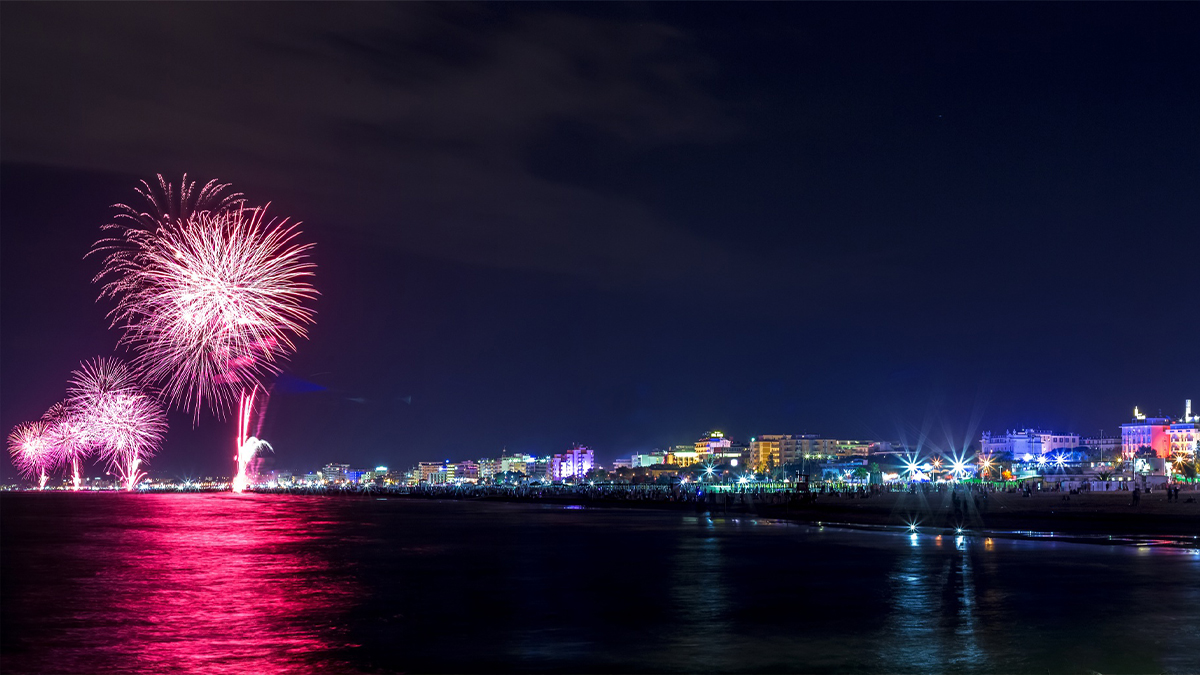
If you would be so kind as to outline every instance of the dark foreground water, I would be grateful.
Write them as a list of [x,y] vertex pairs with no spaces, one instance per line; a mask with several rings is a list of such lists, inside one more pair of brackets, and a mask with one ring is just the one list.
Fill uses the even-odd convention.
[[2,545],[0,668],[4,673],[185,672],[227,673],[561,671],[579,672],[684,671],[1144,673],[1200,672],[1200,552],[1181,550],[853,531],[665,512],[323,497],[210,494],[8,494],[0,496]]

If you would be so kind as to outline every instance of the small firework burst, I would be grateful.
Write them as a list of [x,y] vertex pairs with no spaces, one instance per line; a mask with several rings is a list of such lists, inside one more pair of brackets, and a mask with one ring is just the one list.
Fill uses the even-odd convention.
[[80,464],[91,451],[86,427],[77,408],[67,401],[55,403],[41,418],[48,424],[47,434],[51,445],[61,462],[72,472],[74,486],[77,491],[81,484]]
[[51,442],[48,432],[49,423],[39,420],[20,424],[13,429],[8,437],[9,452],[15,467],[23,477],[39,480],[39,488],[44,488],[48,478],[48,472],[55,468],[60,460]]
[[77,411],[88,445],[96,451],[125,482],[127,488],[132,489],[140,473],[138,467],[157,452],[167,429],[165,412],[155,398],[144,392],[137,378],[124,362],[113,358],[101,358],[82,364],[80,369],[73,372],[69,392],[69,404]]

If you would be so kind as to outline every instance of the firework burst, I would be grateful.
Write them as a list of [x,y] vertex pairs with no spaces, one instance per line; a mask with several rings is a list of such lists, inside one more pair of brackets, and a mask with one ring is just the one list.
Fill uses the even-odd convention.
[[256,385],[264,375],[278,373],[280,360],[295,352],[295,339],[306,337],[305,326],[313,321],[314,312],[303,304],[317,295],[309,280],[315,266],[307,260],[311,245],[296,243],[299,231],[285,219],[267,219],[266,208],[245,208],[240,201],[207,210],[194,210],[184,218],[163,217],[151,228],[142,216],[128,216],[115,225],[125,228],[123,237],[99,241],[94,251],[106,251],[104,270],[98,278],[109,278],[101,294],[118,300],[110,317],[124,332],[123,342],[135,350],[134,368],[148,381],[160,386],[169,403],[197,413],[205,404],[219,416],[231,410],[244,391]]
[[72,471],[74,489],[78,490],[81,486],[80,464],[91,451],[86,426],[77,408],[68,401],[56,403],[41,418],[48,424],[47,432],[49,441],[59,460]]
[[78,413],[88,443],[122,480],[131,491],[142,474],[140,468],[144,461],[156,453],[166,432],[167,426],[165,412],[153,397],[144,392],[137,378],[127,365],[118,359],[101,358],[82,364],[80,369],[73,372],[69,390],[69,403]]
[[60,458],[55,451],[48,434],[49,424],[41,420],[20,424],[12,430],[8,438],[9,451],[14,465],[23,477],[39,480],[39,489],[44,489],[48,478],[48,472],[57,466]]

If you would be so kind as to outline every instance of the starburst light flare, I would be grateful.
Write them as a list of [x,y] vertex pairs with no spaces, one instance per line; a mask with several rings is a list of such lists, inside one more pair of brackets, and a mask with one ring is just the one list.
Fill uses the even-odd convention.
[[39,489],[44,489],[48,479],[48,472],[57,466],[59,458],[50,441],[47,422],[39,420],[18,425],[8,435],[8,448],[14,466],[22,477],[35,478],[39,481]]
[[88,443],[120,478],[127,490],[133,490],[144,473],[140,471],[141,465],[156,453],[168,428],[164,410],[154,397],[144,392],[136,376],[124,362],[114,358],[99,358],[94,361],[82,363],[80,369],[73,372],[69,388],[69,403],[78,410]]

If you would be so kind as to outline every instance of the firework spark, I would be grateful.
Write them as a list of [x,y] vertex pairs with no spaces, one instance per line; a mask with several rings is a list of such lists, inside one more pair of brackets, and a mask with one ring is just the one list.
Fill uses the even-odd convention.
[[318,294],[309,281],[316,267],[308,260],[312,245],[299,243],[298,223],[267,218],[267,207],[248,208],[241,193],[226,193],[227,185],[211,182],[197,193],[185,177],[177,194],[160,175],[158,193],[144,183],[139,192],[149,205],[149,212],[118,204],[118,217],[108,228],[119,230],[119,235],[98,241],[91,252],[104,254],[104,266],[96,281],[105,281],[101,294],[118,302],[110,317],[123,331],[122,343],[135,351],[134,368],[149,382],[160,387],[165,401],[197,415],[206,404],[219,418],[238,404],[237,473],[233,483],[236,492],[245,487],[246,452],[252,457],[263,444],[258,439],[253,449],[246,448],[248,419],[262,378],[279,372],[279,363],[296,351],[295,341],[306,337],[306,326],[313,322],[314,312],[305,305]]
[[256,385],[264,375],[278,373],[280,361],[295,352],[295,339],[306,337],[306,325],[312,323],[314,312],[304,305],[317,295],[309,281],[315,266],[307,260],[311,245],[296,243],[300,232],[286,219],[267,219],[266,208],[245,208],[239,201],[235,206],[195,211],[181,219],[162,218],[153,229],[140,218],[128,217],[115,225],[124,228],[124,237],[99,241],[93,251],[106,251],[104,270],[97,279],[108,278],[101,295],[117,299],[112,321],[124,331],[123,342],[135,350],[134,367],[150,382],[160,386],[171,404],[196,413],[206,404],[219,416],[231,409],[247,386]]
[[86,426],[77,408],[68,401],[56,403],[41,418],[48,424],[47,432],[49,441],[60,461],[72,470],[74,490],[79,490],[81,486],[80,464],[87,456],[91,450]]
[[36,477],[39,482],[39,489],[44,489],[48,478],[48,472],[57,466],[59,458],[55,451],[48,434],[49,423],[40,421],[22,423],[12,430],[8,438],[9,451],[14,465],[22,476],[32,479]]
[[69,392],[69,402],[79,413],[88,443],[124,482],[127,489],[132,490],[143,474],[139,468],[145,460],[154,455],[161,443],[167,428],[165,413],[157,401],[143,390],[136,376],[121,360],[110,358],[100,358],[94,361],[82,364],[80,369],[73,372]]
[[[255,402],[257,398],[258,387],[254,386],[249,393],[242,391],[239,407],[238,431],[236,441],[237,450],[234,457],[237,467],[237,471],[230,486],[234,493],[243,493],[250,482],[247,473],[247,466],[261,450],[273,450],[269,443],[250,434],[250,424],[255,412]],[[261,426],[261,417],[260,413],[259,420]]]

